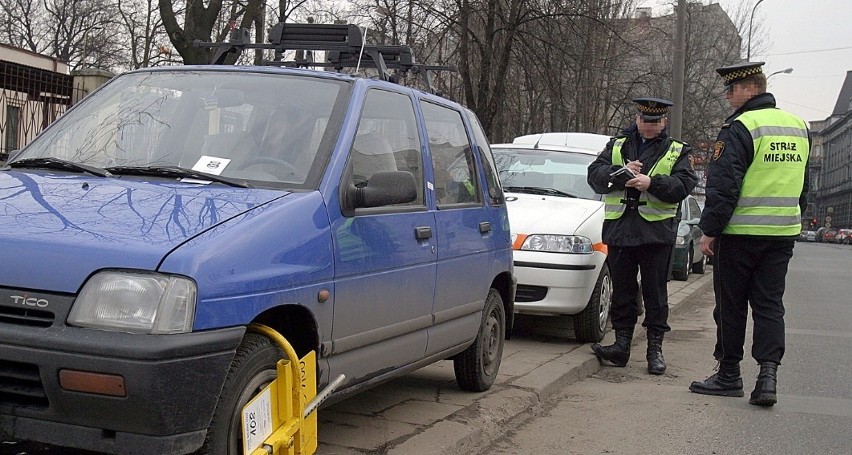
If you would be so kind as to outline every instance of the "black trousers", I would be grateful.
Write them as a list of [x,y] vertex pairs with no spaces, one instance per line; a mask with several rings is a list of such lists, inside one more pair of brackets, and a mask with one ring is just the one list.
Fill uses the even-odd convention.
[[644,302],[645,312],[643,326],[650,330],[664,333],[671,330],[667,322],[669,310],[668,306],[667,281],[672,245],[655,244],[630,247],[619,247],[609,246],[609,262],[613,283],[613,295],[611,313],[612,326],[615,330],[633,328],[638,320],[636,300],[639,294],[638,272],[641,272],[641,290]]
[[785,351],[785,334],[783,296],[785,289],[785,280],[794,246],[794,240],[761,239],[749,236],[721,235],[714,243],[714,286],[716,301],[713,315],[717,326],[717,341],[713,356],[721,362],[727,364],[739,363],[743,358],[748,310],[751,305],[754,324],[752,356],[758,363],[768,361],[780,363]]

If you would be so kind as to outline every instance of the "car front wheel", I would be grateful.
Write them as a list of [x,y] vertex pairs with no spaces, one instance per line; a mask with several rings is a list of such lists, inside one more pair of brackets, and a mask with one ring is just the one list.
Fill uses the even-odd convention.
[[701,260],[697,262],[692,265],[692,272],[698,274],[704,274],[706,271],[706,267],[708,260],[707,256],[702,253],[701,256]]
[[503,349],[505,337],[505,311],[502,299],[498,291],[492,288],[488,294],[483,312],[483,316],[478,334],[473,344],[453,358],[456,381],[462,390],[474,392],[481,392],[489,389],[495,380],[501,363]]
[[612,283],[608,266],[607,264],[603,264],[601,271],[587,306],[583,311],[573,317],[575,337],[580,342],[598,342],[602,340],[605,333],[612,300]]
[[241,414],[244,406],[276,378],[276,364],[279,359],[284,358],[284,353],[273,341],[266,337],[255,333],[248,333],[241,344],[237,349],[210,425],[204,445],[196,454],[215,455],[238,455],[243,453]]
[[687,250],[687,256],[684,265],[678,270],[674,270],[672,273],[672,277],[677,280],[682,281],[686,281],[692,264],[692,245],[688,245]]

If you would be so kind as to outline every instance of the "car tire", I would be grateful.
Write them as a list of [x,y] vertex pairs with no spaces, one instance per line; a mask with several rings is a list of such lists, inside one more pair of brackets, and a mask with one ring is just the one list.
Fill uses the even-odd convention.
[[673,270],[672,275],[673,278],[679,281],[687,281],[688,277],[692,264],[692,245],[690,244],[687,248],[687,257],[683,267],[679,270]]
[[488,390],[495,381],[501,363],[505,337],[505,325],[506,317],[502,299],[498,291],[492,288],[489,292],[486,300],[480,327],[475,340],[466,350],[453,357],[455,377],[460,388],[466,391],[479,392]]
[[701,259],[699,262],[693,263],[692,268],[692,272],[698,274],[705,274],[706,270],[706,267],[708,260],[707,256],[702,253],[701,255]]
[[237,349],[222,390],[202,448],[195,454],[236,455],[243,453],[242,440],[241,411],[246,404],[276,378],[276,362],[285,356],[282,350],[269,338],[255,333],[247,333]]
[[577,341],[585,343],[601,341],[605,333],[612,302],[612,282],[609,270],[608,265],[604,263],[590,298],[588,305],[584,310],[573,317],[574,331]]

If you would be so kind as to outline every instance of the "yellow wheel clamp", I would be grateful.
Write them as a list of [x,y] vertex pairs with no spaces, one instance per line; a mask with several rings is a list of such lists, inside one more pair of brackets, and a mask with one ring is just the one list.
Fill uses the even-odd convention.
[[341,374],[318,395],[316,391],[316,353],[312,350],[300,360],[291,345],[283,336],[271,328],[263,325],[251,324],[249,330],[265,335],[281,347],[287,358],[277,361],[277,377],[256,396],[249,401],[242,409],[242,418],[243,454],[248,455],[307,455],[315,453],[318,445],[317,430],[317,415],[313,412],[346,378]]

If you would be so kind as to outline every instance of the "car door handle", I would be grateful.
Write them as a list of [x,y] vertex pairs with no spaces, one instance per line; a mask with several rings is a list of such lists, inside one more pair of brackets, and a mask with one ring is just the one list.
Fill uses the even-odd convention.
[[480,222],[479,225],[479,230],[481,234],[485,234],[491,231],[491,227],[489,222]]
[[417,240],[425,240],[431,238],[432,234],[431,227],[426,226],[422,227],[415,227],[415,236]]

